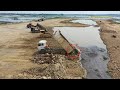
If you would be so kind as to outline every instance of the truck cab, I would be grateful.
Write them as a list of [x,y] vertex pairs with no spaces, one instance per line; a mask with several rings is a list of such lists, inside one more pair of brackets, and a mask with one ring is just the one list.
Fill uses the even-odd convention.
[[38,44],[38,51],[45,50],[45,49],[47,46],[47,41],[45,40],[40,40]]

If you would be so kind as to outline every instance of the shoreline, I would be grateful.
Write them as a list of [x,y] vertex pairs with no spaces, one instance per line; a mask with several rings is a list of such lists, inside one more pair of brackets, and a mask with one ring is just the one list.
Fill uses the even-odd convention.
[[[119,68],[120,64],[119,60],[120,56],[119,57],[120,51],[119,53],[120,41],[119,43],[120,36],[119,38],[120,32],[120,28],[119,30],[120,24],[115,23],[112,21],[108,21],[110,20],[106,21],[108,20],[104,21],[101,21],[101,24],[98,20],[98,24],[99,24],[101,28],[100,32],[101,38],[105,44],[108,51],[109,57],[110,57],[110,61],[108,63],[108,72],[113,79],[120,79],[120,75]],[[116,37],[113,37],[114,36]]]
[[100,37],[103,42],[106,46],[107,52],[109,59],[108,64],[107,62],[107,67],[108,71],[106,72],[108,72],[110,77],[112,78],[112,76],[109,72],[109,68],[108,65],[110,61],[109,49],[103,37],[104,37],[101,31],[99,31],[100,33]]

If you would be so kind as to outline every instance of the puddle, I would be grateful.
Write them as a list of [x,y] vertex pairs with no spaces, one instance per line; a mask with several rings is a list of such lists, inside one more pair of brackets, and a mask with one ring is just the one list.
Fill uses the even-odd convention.
[[97,23],[91,20],[72,20],[71,22],[75,23],[79,23],[91,25],[97,25]]
[[74,44],[78,44],[78,45],[81,49],[81,62],[83,66],[87,71],[87,77],[85,78],[92,79],[109,79],[111,78],[108,73],[107,70],[107,64],[109,60],[109,56],[108,56],[106,47],[100,37],[99,32],[99,27],[95,27],[92,26],[88,27],[54,27],[53,31],[60,30],[61,32],[66,38],[70,43]]
[[115,22],[120,24],[120,20],[112,20]]

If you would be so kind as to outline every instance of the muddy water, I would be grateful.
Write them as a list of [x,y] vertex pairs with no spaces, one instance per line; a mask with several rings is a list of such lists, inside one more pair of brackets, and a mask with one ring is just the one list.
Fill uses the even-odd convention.
[[89,27],[54,27],[53,31],[58,30],[60,30],[62,34],[67,38],[70,43],[74,44],[78,44],[78,45],[81,49],[81,62],[83,66],[87,71],[87,77],[85,78],[92,79],[109,79],[111,78],[108,73],[107,70],[107,64],[109,60],[109,56],[108,56],[106,47],[100,37],[99,32],[99,27],[95,27],[91,26]]

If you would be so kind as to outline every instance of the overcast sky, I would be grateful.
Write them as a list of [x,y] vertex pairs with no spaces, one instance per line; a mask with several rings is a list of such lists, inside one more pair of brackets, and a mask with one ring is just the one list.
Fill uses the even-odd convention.
[[120,14],[120,11],[0,11],[0,13],[28,13],[33,14],[31,13],[36,14],[34,13],[39,14],[39,13],[42,14],[40,13],[47,14]]

